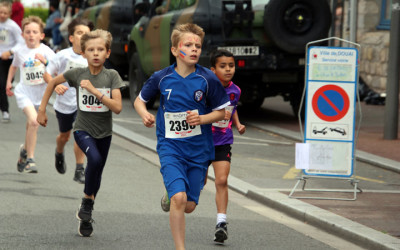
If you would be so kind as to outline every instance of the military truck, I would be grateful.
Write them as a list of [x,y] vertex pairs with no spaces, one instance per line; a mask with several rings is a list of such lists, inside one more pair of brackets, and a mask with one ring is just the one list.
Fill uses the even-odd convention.
[[129,67],[128,65],[129,59],[127,55],[128,49],[128,38],[134,25],[143,15],[147,14],[150,4],[149,0],[112,0],[108,1],[102,0],[97,0],[98,3],[94,4],[95,1],[88,1],[89,3],[93,2],[91,7],[85,8],[86,9],[77,16],[79,16],[90,19],[95,24],[95,28],[107,30],[113,35],[113,41],[111,47],[112,52],[106,66],[117,70],[123,79],[127,80]]
[[224,48],[234,53],[236,60],[236,73],[233,81],[242,89],[241,104],[248,108],[258,108],[263,102],[265,97],[270,97],[280,95],[292,105],[293,110],[297,115],[304,84],[304,68],[305,46],[307,42],[327,37],[331,22],[331,11],[327,0],[179,0],[155,0],[150,3],[148,12],[136,23],[131,32],[128,48],[129,68],[129,90],[132,103],[138,95],[147,78],[153,73],[173,63],[175,59],[170,52],[170,34],[176,25],[189,22],[195,23],[202,27],[206,34],[199,63],[204,66],[209,66],[209,56],[212,51],[218,48]]

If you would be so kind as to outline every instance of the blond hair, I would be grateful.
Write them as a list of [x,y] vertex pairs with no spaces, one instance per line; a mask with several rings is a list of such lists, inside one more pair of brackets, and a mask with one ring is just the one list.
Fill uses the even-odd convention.
[[176,48],[184,33],[191,33],[197,35],[201,38],[201,43],[203,44],[205,33],[201,27],[195,24],[191,23],[185,23],[187,24],[182,24],[174,28],[171,35],[171,41],[172,47],[174,47]]
[[25,27],[25,26],[32,23],[37,23],[39,25],[41,33],[45,32],[44,31],[44,27],[45,25],[41,18],[37,16],[28,16],[23,19],[21,24],[22,30],[23,32]]
[[1,3],[0,1],[0,7],[5,7],[9,9],[9,13],[11,14],[12,8],[12,6],[10,2],[6,1],[2,1]]
[[97,29],[97,30],[92,31],[84,34],[81,38],[80,43],[81,41],[81,48],[82,52],[84,52],[86,48],[86,42],[90,40],[100,38],[104,40],[106,49],[109,50],[111,46],[112,38],[112,36],[110,32],[101,29]]

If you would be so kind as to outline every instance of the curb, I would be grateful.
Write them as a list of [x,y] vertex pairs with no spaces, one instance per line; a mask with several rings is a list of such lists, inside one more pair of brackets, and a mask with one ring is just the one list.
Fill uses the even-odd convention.
[[[230,189],[277,210],[281,211],[290,216],[312,225],[369,249],[378,249],[393,250],[400,249],[400,239],[390,236],[360,224],[335,214],[299,200],[290,198],[286,195],[275,190],[261,189],[255,186],[230,175],[228,184]],[[134,132],[117,125],[113,124],[113,132],[122,137],[130,141],[146,148],[156,153],[156,141],[147,138]],[[287,137],[289,136],[280,134],[285,131],[279,128],[279,133],[272,130],[267,130]],[[213,172],[209,170],[208,178],[215,180]],[[253,124],[248,124],[263,129],[268,126],[262,126],[263,128]],[[294,134],[299,137],[298,133],[287,131]]]

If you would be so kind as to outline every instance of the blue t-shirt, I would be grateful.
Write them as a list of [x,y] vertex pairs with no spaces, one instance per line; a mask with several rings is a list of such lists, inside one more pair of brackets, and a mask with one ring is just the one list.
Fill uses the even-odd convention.
[[196,110],[201,115],[209,113],[213,110],[219,110],[224,108],[230,104],[229,99],[223,87],[213,72],[206,68],[196,64],[196,71],[184,78],[175,71],[176,63],[153,74],[144,85],[140,93],[139,97],[142,101],[146,102],[160,94],[160,106],[157,113],[156,122],[157,127],[156,132],[158,140],[157,147],[157,151],[160,157],[167,155],[175,155],[183,158],[187,160],[201,163],[214,159],[214,148],[211,128],[211,124],[196,126],[189,126],[186,121],[186,111],[191,111]]

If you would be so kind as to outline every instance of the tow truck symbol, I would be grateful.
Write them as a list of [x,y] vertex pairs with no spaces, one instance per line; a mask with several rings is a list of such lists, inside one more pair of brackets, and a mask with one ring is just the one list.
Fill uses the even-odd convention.
[[327,127],[326,127],[321,130],[317,130],[317,129],[315,126],[313,129],[313,133],[315,134],[322,133],[324,135],[328,132],[327,129]]

